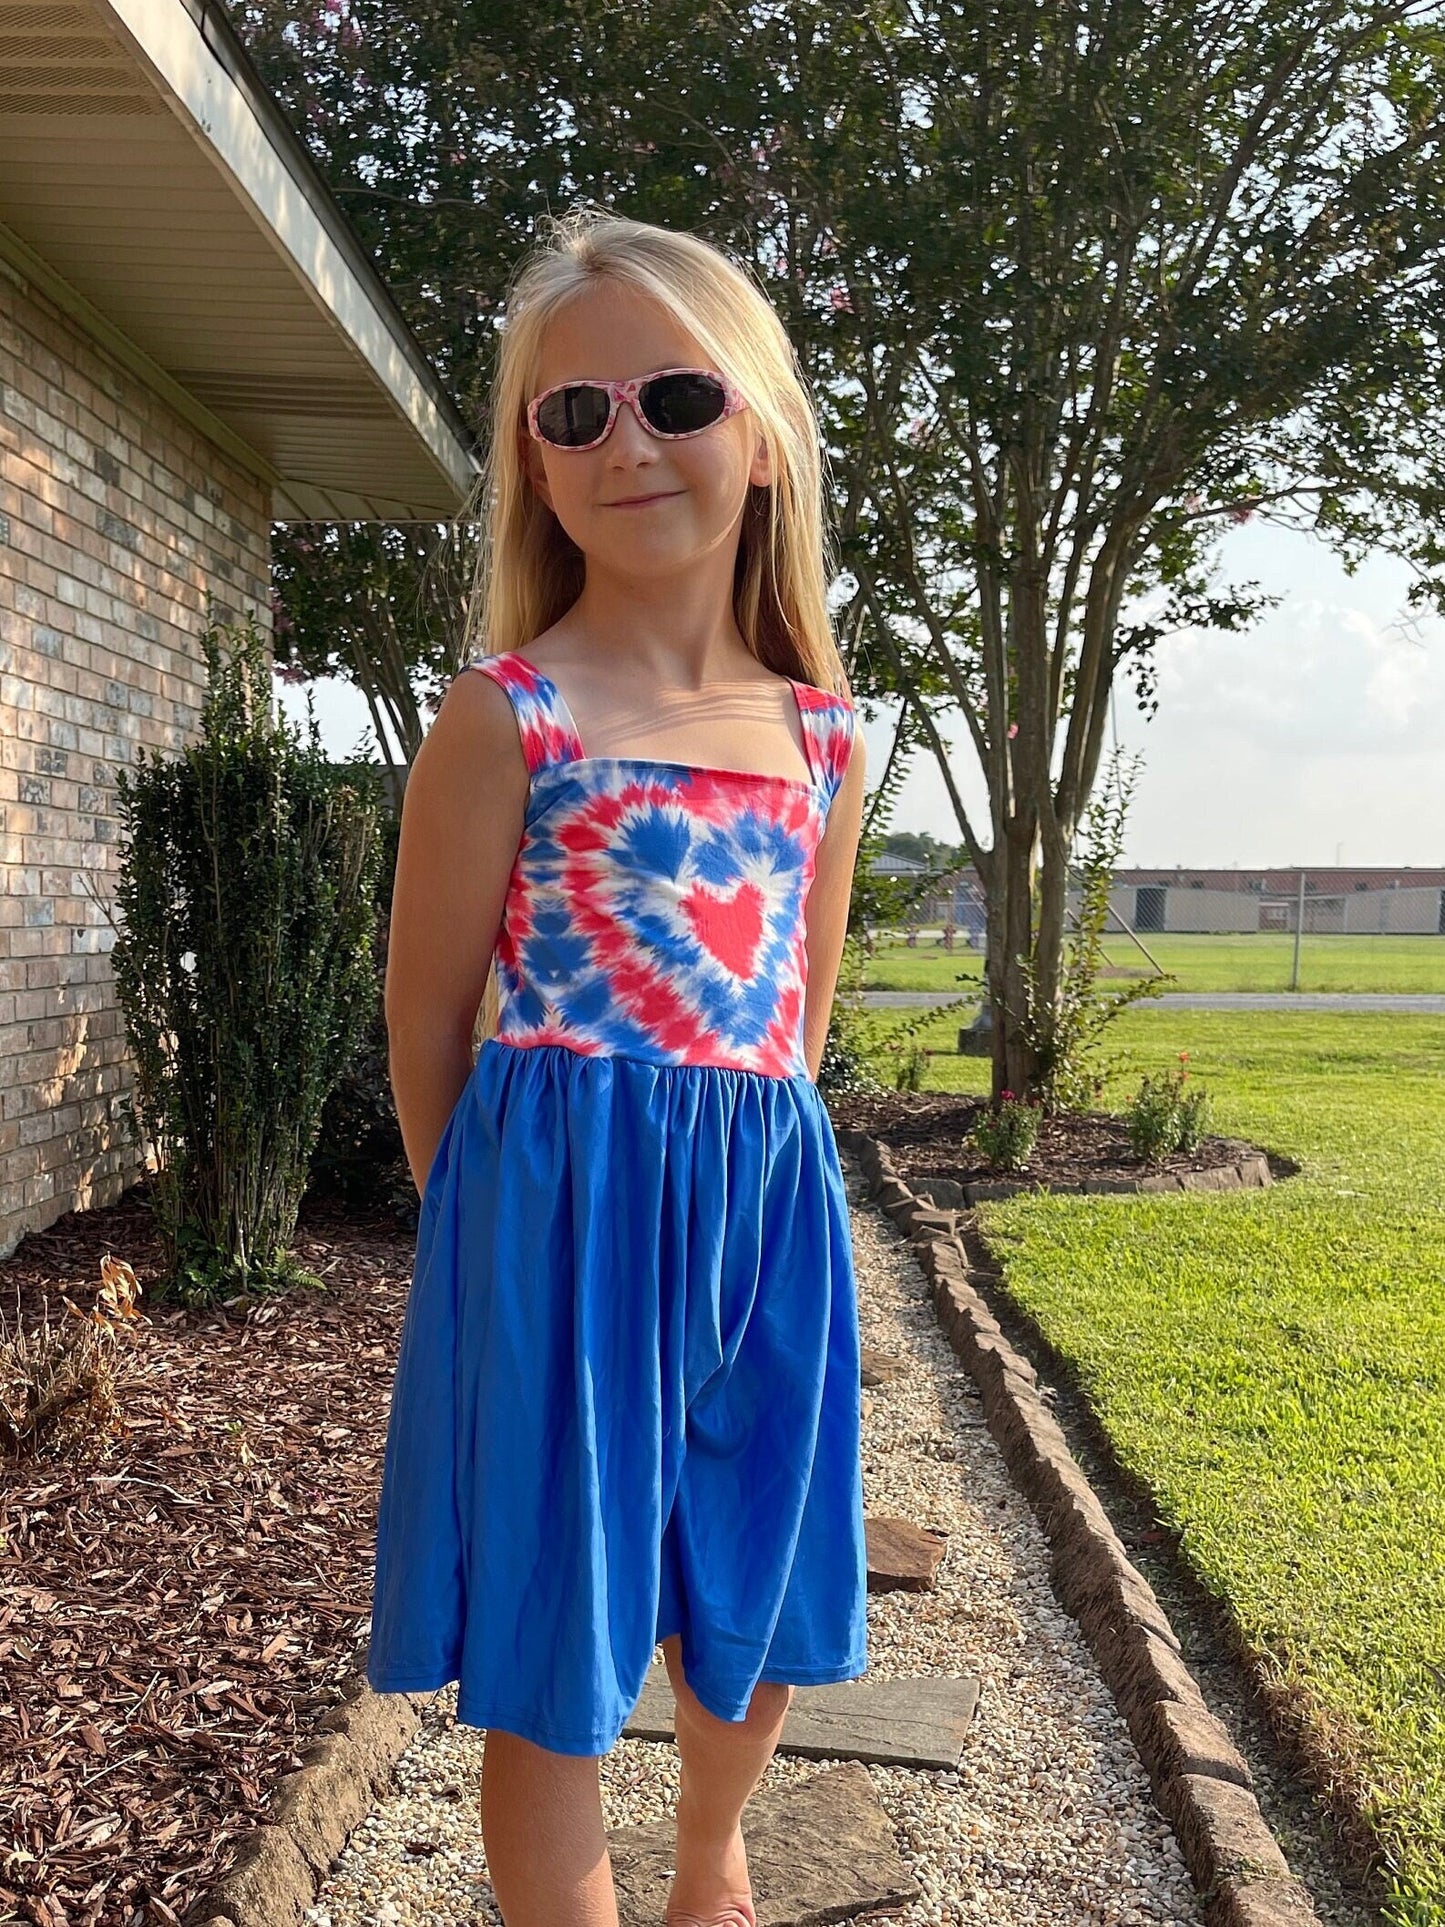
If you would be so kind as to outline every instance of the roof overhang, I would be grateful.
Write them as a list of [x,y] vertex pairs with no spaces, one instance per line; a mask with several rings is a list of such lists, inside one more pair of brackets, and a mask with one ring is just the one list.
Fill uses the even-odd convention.
[[473,439],[368,256],[214,0],[0,0],[0,264],[41,288],[236,460],[270,485],[274,520],[434,520],[454,514],[478,471]]

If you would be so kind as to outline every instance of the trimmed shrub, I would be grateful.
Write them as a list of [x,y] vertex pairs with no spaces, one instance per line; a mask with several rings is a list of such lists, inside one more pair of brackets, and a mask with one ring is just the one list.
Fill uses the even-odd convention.
[[121,917],[112,954],[117,992],[135,1062],[133,1090],[121,1113],[138,1147],[152,1146],[158,1166],[149,1194],[166,1265],[160,1293],[195,1305],[320,1282],[288,1253],[325,1098],[367,1026],[375,995],[372,942],[381,788],[365,764],[334,769],[324,758],[313,708],[308,740],[273,709],[269,647],[252,616],[226,630],[209,615],[201,641],[209,672],[199,739],[171,758],[140,748],[137,770],[117,776],[124,839],[116,895]]

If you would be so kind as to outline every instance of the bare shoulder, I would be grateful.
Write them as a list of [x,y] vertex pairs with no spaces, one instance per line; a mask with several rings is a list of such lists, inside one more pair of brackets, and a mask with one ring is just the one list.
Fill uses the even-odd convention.
[[475,771],[513,762],[526,773],[513,704],[507,692],[496,679],[469,665],[453,677],[424,740],[417,762],[425,755],[430,762],[447,766],[459,761]]

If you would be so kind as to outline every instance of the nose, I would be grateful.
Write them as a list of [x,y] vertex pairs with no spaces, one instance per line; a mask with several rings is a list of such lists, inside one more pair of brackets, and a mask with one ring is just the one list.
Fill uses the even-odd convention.
[[654,454],[656,447],[656,438],[651,435],[642,422],[637,401],[630,398],[620,403],[607,446],[611,449],[614,459],[620,456],[628,460],[635,460],[639,454]]

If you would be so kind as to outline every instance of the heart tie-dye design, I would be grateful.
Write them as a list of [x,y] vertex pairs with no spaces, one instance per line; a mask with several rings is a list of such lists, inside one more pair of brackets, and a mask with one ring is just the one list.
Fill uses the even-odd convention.
[[728,898],[695,885],[681,901],[696,937],[713,958],[736,977],[744,980],[752,976],[764,923],[762,891],[754,882],[740,883]]
[[503,687],[512,703],[531,780],[523,837],[514,862],[495,954],[501,1006],[497,1038],[515,1045],[563,1044],[584,1054],[628,1056],[656,1063],[710,1065],[783,1077],[808,1075],[802,1047],[806,964],[804,909],[827,812],[848,764],[855,716],[848,700],[789,677],[797,701],[812,781],[643,759],[587,757],[559,689],[528,657],[513,651],[468,663]]

